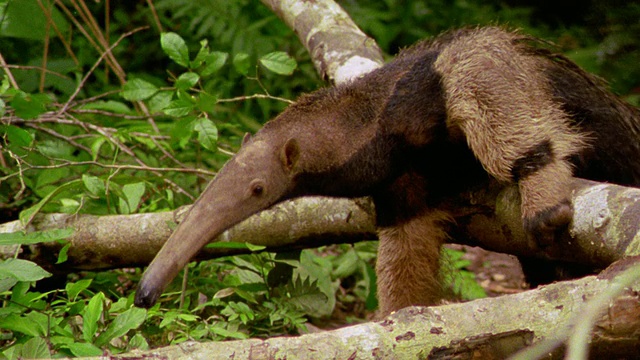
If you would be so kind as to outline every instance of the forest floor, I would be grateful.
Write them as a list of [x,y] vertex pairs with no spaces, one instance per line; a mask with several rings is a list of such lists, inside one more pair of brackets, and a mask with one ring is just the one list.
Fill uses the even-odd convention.
[[[477,283],[486,291],[488,297],[493,297],[517,293],[531,289],[526,281],[519,261],[515,256],[506,254],[488,251],[481,248],[462,245],[449,244],[445,246],[465,253],[463,258],[471,263],[463,269],[475,273]],[[361,322],[374,320],[375,312],[366,310],[362,301],[347,303],[338,302],[331,319],[317,319],[308,325],[309,332],[323,331]]]

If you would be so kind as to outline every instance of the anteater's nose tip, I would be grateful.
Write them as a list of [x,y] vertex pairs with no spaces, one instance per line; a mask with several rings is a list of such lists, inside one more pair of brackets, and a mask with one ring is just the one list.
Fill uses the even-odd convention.
[[152,288],[145,286],[144,283],[140,283],[136,291],[136,296],[135,294],[134,302],[135,306],[142,308],[149,308],[153,306],[156,302],[159,296],[159,292]]

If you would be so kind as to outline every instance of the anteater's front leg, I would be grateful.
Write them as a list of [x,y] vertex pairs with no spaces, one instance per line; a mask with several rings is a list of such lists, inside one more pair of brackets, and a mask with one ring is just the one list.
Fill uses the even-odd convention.
[[440,255],[440,248],[447,236],[442,227],[449,217],[446,213],[436,210],[428,211],[405,222],[380,229],[379,234],[380,242],[376,267],[379,305],[379,316],[384,316],[392,312],[408,306],[417,305],[433,305],[438,303],[442,296],[442,286],[439,275]]
[[422,177],[414,174],[404,174],[383,194],[374,197],[378,219],[380,241],[376,267],[379,305],[378,317],[380,317],[405,307],[415,305],[432,305],[438,303],[442,296],[442,286],[439,275],[440,261],[440,248],[447,237],[445,229],[449,222],[450,217],[446,212],[427,208],[425,204],[427,195]]

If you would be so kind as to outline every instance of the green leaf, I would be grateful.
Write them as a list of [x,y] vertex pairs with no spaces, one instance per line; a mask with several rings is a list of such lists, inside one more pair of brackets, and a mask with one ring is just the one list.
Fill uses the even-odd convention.
[[56,264],[61,264],[67,261],[68,259],[68,250],[70,249],[71,245],[70,241],[69,243],[65,244],[59,252],[58,254],[58,258],[56,262]]
[[222,68],[225,64],[228,58],[229,54],[222,52],[214,51],[207,56],[205,60],[205,66],[201,73],[203,77],[204,76],[208,76],[216,72]]
[[[130,108],[125,103],[118,101],[110,100],[106,101],[102,100],[97,100],[99,101],[94,101],[83,105],[78,108],[85,110],[101,110],[115,113],[120,114],[131,114],[132,112]],[[138,78],[134,80],[139,80]]]
[[275,73],[282,75],[291,75],[296,68],[297,64],[295,60],[285,52],[272,52],[261,57],[259,61],[265,68]]
[[28,224],[30,224],[33,219],[42,208],[45,205],[56,195],[61,192],[66,190],[70,190],[81,185],[81,180],[73,180],[62,185],[52,191],[42,199],[35,205],[31,207],[20,212],[19,217],[22,225],[26,228]]
[[88,343],[80,343],[76,342],[62,346],[64,348],[68,349],[74,356],[79,357],[97,357],[103,355],[103,350],[96,346],[92,344]]
[[50,103],[51,99],[44,94],[30,94],[20,91],[11,99],[10,104],[14,110],[16,116],[25,119],[34,119],[46,112],[46,105]]
[[166,32],[161,34],[161,46],[163,50],[173,61],[182,66],[188,67],[189,63],[188,49],[186,43],[182,37],[175,33],[171,32]]
[[0,116],[4,116],[6,113],[6,104],[3,99],[0,98]]
[[149,349],[149,345],[147,341],[142,334],[138,333],[136,333],[130,340],[127,349],[129,350],[136,349],[143,350],[147,350]]
[[[35,0],[21,0],[19,4],[14,4],[7,1],[0,2],[2,9],[0,12],[2,19],[0,23],[0,37],[6,38],[11,37],[33,40],[40,43],[47,37],[55,36],[56,32],[51,31],[50,21],[54,23],[56,27],[66,37],[70,28],[67,20],[57,7],[50,3],[42,3]],[[46,13],[41,6],[47,7]]]
[[22,357],[26,359],[41,359],[50,358],[51,354],[48,345],[44,339],[40,337],[33,337],[24,343],[22,350]]
[[171,128],[170,134],[172,142],[177,142],[180,148],[184,149],[189,142],[192,134],[193,128],[193,123],[195,122],[196,116],[190,115],[179,119],[175,121]]
[[66,292],[68,297],[70,301],[75,301],[77,297],[81,292],[89,287],[92,282],[92,279],[83,279],[73,283],[68,283],[65,287]]
[[173,91],[160,91],[152,97],[148,101],[151,112],[159,112],[168,107],[172,101],[173,95]]
[[9,278],[11,277],[4,278],[0,276],[0,293],[2,293],[9,290],[18,283],[18,280],[14,278]]
[[205,39],[200,41],[201,46],[196,56],[192,62],[191,63],[191,68],[197,68],[203,64],[210,52],[208,45],[208,41]]
[[265,246],[259,245],[255,245],[250,243],[238,242],[228,242],[213,242],[206,245],[205,248],[231,249],[248,249],[251,251],[261,251],[267,248]]
[[28,282],[40,280],[52,275],[36,264],[30,261],[19,259],[10,258],[2,261],[0,261],[0,278],[13,278],[19,281],[24,281]]
[[100,292],[92,297],[87,306],[85,307],[83,316],[83,339],[89,343],[93,342],[94,338],[98,331],[98,324],[103,312],[103,305],[105,298],[102,292]]
[[323,308],[326,304],[329,297],[319,289],[317,284],[317,280],[312,281],[309,277],[303,280],[300,276],[288,283],[285,287],[285,291],[288,295],[287,303],[293,305],[297,308],[311,314],[315,314],[318,310]]
[[208,93],[204,92],[200,93],[200,94],[196,103],[197,108],[201,111],[206,112],[214,112],[217,104],[217,97]]
[[27,131],[18,127],[9,125],[2,130],[6,133],[7,139],[10,143],[12,145],[23,147],[29,147],[33,140],[33,136]]
[[178,99],[170,102],[169,106],[164,109],[163,110],[166,115],[176,117],[182,117],[188,115],[194,108],[194,104],[189,101],[182,99]]
[[154,85],[144,80],[140,79],[133,79],[125,83],[121,92],[121,96],[127,100],[132,101],[144,100],[152,96],[157,93],[159,89]]
[[110,323],[106,330],[99,335],[95,342],[95,345],[101,347],[107,344],[113,339],[121,336],[125,334],[130,330],[139,327],[144,321],[146,317],[146,310],[132,306],[131,308],[117,316],[114,321]]
[[238,73],[242,74],[243,75],[247,75],[250,67],[250,59],[248,54],[244,53],[239,53],[234,56],[233,63],[234,67]]
[[106,193],[106,189],[104,181],[99,178],[98,177],[86,174],[83,174],[82,179],[84,185],[87,190],[92,194],[96,196],[104,196]]
[[225,338],[246,339],[250,337],[246,334],[238,331],[230,331],[226,329],[216,326],[219,322],[218,321],[215,325],[211,326],[208,328],[209,330],[217,335],[221,336]]
[[141,199],[145,192],[146,187],[144,182],[137,182],[139,183],[127,184],[123,186],[123,192],[126,197],[126,201],[128,205],[128,213],[134,212],[138,207],[140,203]]
[[199,81],[200,77],[198,74],[191,72],[187,72],[182,74],[178,77],[178,78],[175,83],[175,86],[179,89],[184,90],[188,90],[194,86]]
[[46,185],[56,183],[62,179],[66,179],[69,175],[71,171],[67,168],[55,168],[53,169],[49,169],[46,171],[40,171],[37,175],[35,187],[37,188],[41,188]]
[[351,249],[337,258],[334,263],[338,264],[337,268],[332,272],[332,278],[335,279],[345,278],[355,273],[359,268],[360,263],[360,259],[357,253],[352,247]]
[[0,233],[0,245],[27,245],[39,243],[51,242],[65,239],[74,234],[74,228],[68,227],[70,228],[55,229],[44,231],[31,232],[27,233],[22,232],[4,233]]
[[10,330],[15,332],[19,332],[26,335],[35,337],[43,335],[40,332],[37,322],[33,321],[32,319],[21,316],[17,314],[10,314],[4,317],[0,317],[0,328],[3,329]]
[[194,124],[194,129],[198,134],[198,140],[202,146],[211,151],[215,151],[218,138],[218,132],[217,128],[213,122],[207,118],[201,117],[196,120]]
[[91,144],[91,149],[92,159],[95,161],[98,157],[100,153],[100,149],[101,149],[103,144],[107,142],[107,138],[103,136],[98,136]]

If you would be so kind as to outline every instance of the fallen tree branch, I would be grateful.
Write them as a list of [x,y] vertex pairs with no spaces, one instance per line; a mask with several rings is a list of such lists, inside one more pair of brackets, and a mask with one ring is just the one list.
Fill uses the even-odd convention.
[[[596,268],[603,268],[622,257],[640,254],[640,239],[638,219],[640,215],[640,189],[630,188],[575,179],[573,201],[575,211],[574,220],[562,240],[545,248],[540,248],[525,237],[520,218],[518,192],[514,186],[502,187],[495,184],[462,194],[442,205],[453,214],[455,221],[451,241],[479,246],[489,250],[518,255],[583,264]],[[180,222],[189,207],[184,207],[171,212],[130,215],[100,216],[87,215],[43,214],[36,217],[26,231],[42,231],[73,226],[76,232],[68,239],[72,244],[68,253],[69,259],[66,263],[55,265],[57,253],[63,245],[58,243],[42,243],[26,247],[21,257],[34,261],[53,272],[62,272],[143,266],[149,263],[169,236],[174,223]],[[317,247],[323,245],[376,239],[375,226],[375,209],[368,199],[355,200],[309,197],[285,202],[246,220],[223,234],[216,241],[248,242],[265,246],[270,250]],[[202,259],[241,253],[249,250],[205,249],[198,256]],[[0,225],[0,233],[22,231],[18,221]],[[2,252],[10,255],[15,254],[15,247],[6,247]]]
[[[381,321],[361,324],[335,330],[292,337],[277,337],[264,340],[256,339],[237,341],[198,343],[188,343],[147,351],[137,351],[119,356],[124,358],[145,357],[180,359],[192,358],[225,359],[407,359],[423,358],[452,359],[456,355],[466,354],[466,358],[505,358],[516,351],[542,339],[550,339],[571,328],[581,316],[588,300],[608,290],[614,280],[611,273],[599,278],[592,276],[573,281],[561,282],[518,294],[482,299],[471,302],[426,308],[422,307],[410,307],[393,314]],[[598,319],[591,345],[591,351],[593,358],[619,358],[636,356],[640,350],[640,283],[625,290]]]

